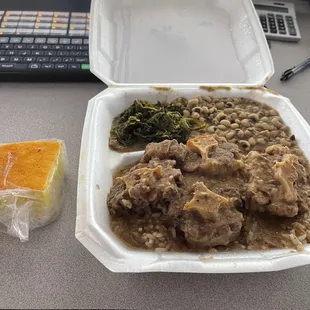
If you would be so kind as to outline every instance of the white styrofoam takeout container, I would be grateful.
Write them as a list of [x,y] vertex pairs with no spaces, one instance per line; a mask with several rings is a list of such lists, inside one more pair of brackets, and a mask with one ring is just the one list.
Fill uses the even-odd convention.
[[199,95],[218,97],[244,97],[264,102],[278,111],[286,123],[290,126],[306,156],[310,159],[310,147],[308,143],[310,135],[310,127],[294,107],[289,100],[262,87],[274,72],[272,60],[251,0],[93,0],[91,11],[90,56],[92,72],[110,87],[89,101],[84,127],[81,148],[78,187],[76,229],[76,238],[109,269],[116,272],[148,272],[152,271],[218,273],[253,272],[271,271],[285,269],[310,263],[310,246],[306,246],[303,252],[292,250],[247,251],[214,253],[161,253],[129,249],[111,232],[106,199],[112,183],[112,174],[121,167],[135,163],[143,152],[117,153],[109,149],[108,142],[112,120],[138,98],[148,100],[155,103],[159,100],[170,101],[179,96],[190,98]]

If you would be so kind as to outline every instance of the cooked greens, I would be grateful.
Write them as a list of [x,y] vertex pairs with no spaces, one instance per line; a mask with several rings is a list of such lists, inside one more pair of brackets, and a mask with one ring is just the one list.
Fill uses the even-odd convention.
[[175,139],[179,142],[186,142],[192,130],[200,129],[206,126],[206,122],[196,119],[184,117],[182,114],[182,108],[176,104],[167,104],[159,102],[155,105],[149,102],[142,100],[135,100],[133,104],[120,115],[113,126],[111,132],[116,138],[119,144],[124,145],[131,145],[137,142],[159,142],[168,139]]

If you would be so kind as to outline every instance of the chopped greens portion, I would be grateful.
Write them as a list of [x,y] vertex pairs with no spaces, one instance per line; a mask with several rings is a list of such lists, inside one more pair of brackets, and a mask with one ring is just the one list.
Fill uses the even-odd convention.
[[198,130],[206,126],[206,123],[197,119],[186,117],[182,115],[182,108],[175,104],[168,104],[159,102],[155,105],[147,101],[141,100],[135,100],[133,104],[118,117],[115,124],[112,128],[112,133],[116,138],[119,144],[124,145],[131,145],[137,142],[159,142],[168,139],[170,140],[175,139],[179,142],[185,143],[189,136],[192,130]]

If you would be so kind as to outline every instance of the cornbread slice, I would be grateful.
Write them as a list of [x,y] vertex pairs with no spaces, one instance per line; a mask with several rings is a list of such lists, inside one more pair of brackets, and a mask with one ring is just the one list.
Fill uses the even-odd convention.
[[40,141],[24,142],[0,145],[0,224],[6,228],[6,232],[12,235],[17,236],[22,240],[28,240],[29,230],[42,226],[54,220],[59,213],[61,206],[62,191],[65,171],[65,148],[62,141],[52,140],[54,141]]

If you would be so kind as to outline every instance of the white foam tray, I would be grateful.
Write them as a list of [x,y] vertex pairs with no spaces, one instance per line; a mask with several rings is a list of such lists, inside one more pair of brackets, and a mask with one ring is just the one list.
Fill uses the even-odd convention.
[[258,272],[273,271],[304,265],[310,263],[310,245],[305,246],[305,250],[301,252],[290,250],[244,251],[239,252],[207,253],[160,253],[126,248],[123,243],[114,236],[110,229],[108,209],[106,205],[106,198],[112,184],[112,174],[118,169],[126,165],[136,162],[141,156],[141,152],[119,154],[111,150],[108,145],[109,135],[113,118],[132,104],[135,99],[144,99],[155,103],[159,100],[165,100],[170,101],[179,96],[191,98],[197,95],[209,95],[215,97],[241,97],[250,98],[267,104],[278,111],[285,122],[296,136],[298,142],[308,159],[310,159],[310,127],[288,99],[263,89],[243,88],[221,89],[211,92],[195,87],[190,88],[177,88],[166,91],[159,91],[154,88],[109,88],[89,101],[82,139],[78,185],[76,232],[77,239],[100,261],[109,269],[116,272],[148,272],[153,271],[176,272],[223,273]]

